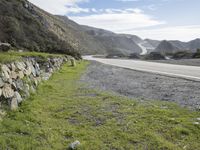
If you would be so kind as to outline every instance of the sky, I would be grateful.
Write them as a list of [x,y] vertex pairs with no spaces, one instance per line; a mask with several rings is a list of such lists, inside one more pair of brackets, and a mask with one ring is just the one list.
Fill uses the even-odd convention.
[[67,16],[71,19],[80,24],[101,28],[112,31],[116,33],[121,33],[132,34],[137,35],[144,39],[147,38],[161,40],[177,40],[188,41],[196,38],[200,38],[200,0],[28,0],[31,2],[50,13],[58,15],[63,15]]

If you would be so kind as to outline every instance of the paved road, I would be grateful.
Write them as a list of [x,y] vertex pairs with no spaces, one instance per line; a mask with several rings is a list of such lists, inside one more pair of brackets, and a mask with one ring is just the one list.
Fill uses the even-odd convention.
[[114,66],[116,66],[124,68],[147,72],[159,74],[171,76],[175,77],[179,77],[192,80],[199,81],[200,81],[200,67],[192,66],[176,65],[160,63],[150,62],[143,61],[137,60],[132,60],[114,59],[95,58],[91,56],[84,56],[83,58],[87,60],[93,60],[106,64]]

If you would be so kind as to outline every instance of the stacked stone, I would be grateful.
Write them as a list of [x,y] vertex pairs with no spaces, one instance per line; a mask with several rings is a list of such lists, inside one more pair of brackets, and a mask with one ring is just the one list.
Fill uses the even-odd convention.
[[1,64],[0,79],[0,110],[3,104],[5,104],[9,106],[11,110],[13,110],[17,109],[19,104],[28,97],[29,97],[31,93],[35,92],[37,87],[40,82],[44,80],[48,80],[50,78],[54,71],[58,70],[61,66],[67,59],[63,57],[55,58],[49,58],[44,62],[37,62],[38,58],[32,58],[34,57],[30,58],[24,58],[24,60],[23,61],[19,61],[6,64]]

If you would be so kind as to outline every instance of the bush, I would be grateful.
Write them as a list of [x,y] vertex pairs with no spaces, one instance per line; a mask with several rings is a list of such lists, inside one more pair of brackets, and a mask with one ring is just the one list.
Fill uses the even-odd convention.
[[146,55],[144,58],[146,60],[165,60],[165,56],[162,54],[158,52],[151,52],[151,53]]
[[192,59],[193,57],[193,53],[186,51],[179,51],[181,52],[177,52],[172,55],[172,58],[175,59]]

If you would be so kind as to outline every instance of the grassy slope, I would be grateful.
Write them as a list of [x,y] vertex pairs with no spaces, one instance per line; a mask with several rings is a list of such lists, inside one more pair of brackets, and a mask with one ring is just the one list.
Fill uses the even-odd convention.
[[102,93],[87,89],[84,85],[80,85],[77,81],[87,65],[87,62],[82,62],[76,69],[65,65],[60,72],[54,74],[52,78],[48,81],[39,86],[37,94],[31,96],[29,100],[25,101],[17,112],[10,112],[6,118],[0,124],[0,149],[12,149],[19,150],[28,149],[57,150],[66,149],[68,144],[76,140],[80,140],[81,144],[80,149],[93,150],[98,150],[115,149],[119,150],[148,149],[178,149],[199,149],[200,145],[200,125],[194,125],[193,123],[200,114],[199,112],[192,112],[174,105],[176,104],[162,102],[140,103],[136,101],[122,97],[113,96],[108,93]]
[[60,54],[61,55],[57,54],[52,54],[37,52],[16,52],[12,51],[14,52],[10,51],[12,52],[0,52],[0,63],[7,63],[19,60],[23,57],[40,57],[44,59],[52,56],[63,56]]

